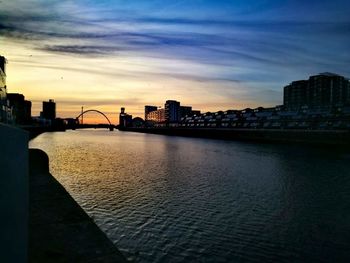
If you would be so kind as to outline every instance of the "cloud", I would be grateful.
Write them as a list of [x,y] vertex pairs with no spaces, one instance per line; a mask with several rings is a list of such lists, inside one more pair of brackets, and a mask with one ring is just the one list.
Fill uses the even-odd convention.
[[[38,12],[44,9],[43,3],[39,1],[34,9],[38,11],[0,13],[0,32],[2,36],[36,41],[35,47],[49,52],[85,55],[112,55],[116,52],[142,51],[157,56],[170,57],[174,55],[200,62],[211,60],[213,64],[223,61],[246,60],[262,64],[266,63],[276,66],[280,66],[279,57],[291,53],[296,54],[301,58],[307,58],[307,54],[317,49],[308,49],[303,47],[302,41],[308,41],[309,46],[315,46],[314,42],[319,41],[319,34],[331,36],[343,35],[349,34],[350,22],[332,22],[273,20],[265,18],[249,20],[225,18],[180,18],[176,17],[172,18],[145,16],[139,14],[115,17],[99,18],[84,19],[74,16],[74,12],[69,12],[65,15],[60,14],[66,10],[54,9],[60,6],[56,3],[47,11],[42,14]],[[66,44],[72,40],[80,40],[83,44],[79,45]],[[132,25],[125,31],[121,25]],[[38,45],[39,40],[44,43]],[[344,39],[349,42],[349,37]],[[173,54],[174,49],[177,53]]]
[[[265,1],[258,3],[254,1],[190,1],[152,1],[132,3],[131,1],[76,1],[12,0],[0,4],[0,39],[10,42],[14,41],[24,43],[36,51],[46,54],[48,58],[64,57],[79,62],[70,64],[46,63],[31,65],[40,68],[68,70],[77,74],[87,74],[141,81],[172,79],[183,81],[213,84],[214,88],[205,87],[206,91],[230,94],[232,89],[243,88],[250,94],[249,99],[258,101],[275,103],[284,84],[296,78],[304,78],[319,71],[330,71],[349,76],[350,72],[348,65],[350,54],[347,49],[350,44],[350,19],[344,15],[348,5],[345,1],[335,0],[338,4],[315,3],[314,1]],[[101,59],[102,63],[93,67],[87,66],[91,58]],[[118,67],[107,68],[107,64],[118,64]],[[304,10],[309,10],[311,14],[306,16]],[[80,63],[86,58],[86,64]]]
[[[122,105],[128,104],[133,106],[140,105],[143,101],[138,98],[134,97],[134,98],[123,99],[117,98],[111,98],[105,97],[97,99],[85,98],[83,97],[75,98],[64,96],[60,97],[58,97],[55,101],[62,106],[71,106],[76,107],[82,105],[87,109],[97,109],[97,111],[99,107]],[[35,103],[41,103],[42,101],[38,99],[31,100]]]
[[88,56],[95,55],[113,55],[111,54],[120,50],[120,49],[114,47],[104,46],[97,46],[77,45],[47,45],[39,48],[40,50],[44,50],[49,52],[64,53],[72,54],[85,55],[90,55]]

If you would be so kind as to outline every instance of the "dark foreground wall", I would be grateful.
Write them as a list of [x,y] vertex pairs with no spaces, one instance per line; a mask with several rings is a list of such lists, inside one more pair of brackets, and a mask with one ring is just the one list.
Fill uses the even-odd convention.
[[265,129],[232,129],[198,128],[194,129],[188,128],[124,128],[120,131],[127,131],[147,133],[168,135],[177,136],[197,137],[208,138],[232,140],[242,140],[266,142],[304,143],[318,144],[341,145],[346,144],[350,145],[350,131],[342,130],[297,130]]
[[11,126],[0,124],[0,212],[0,262],[27,262],[28,216],[28,133],[23,130],[15,128]]

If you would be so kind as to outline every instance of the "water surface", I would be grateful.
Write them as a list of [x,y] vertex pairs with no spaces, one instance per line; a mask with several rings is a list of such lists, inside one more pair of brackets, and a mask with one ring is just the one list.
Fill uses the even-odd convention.
[[30,142],[30,147],[43,149],[49,155],[51,172],[126,256],[138,262],[320,262],[350,262],[350,151],[300,146],[259,144],[122,132],[111,132],[103,130],[80,130],[61,133],[44,133]]

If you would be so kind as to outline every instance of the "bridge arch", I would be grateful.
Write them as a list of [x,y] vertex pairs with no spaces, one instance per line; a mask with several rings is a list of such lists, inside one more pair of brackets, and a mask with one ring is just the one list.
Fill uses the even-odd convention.
[[91,112],[96,112],[104,116],[105,118],[108,122],[110,126],[113,126],[108,117],[102,112],[98,110],[91,109],[89,110],[84,111],[76,117],[77,120],[86,113]]

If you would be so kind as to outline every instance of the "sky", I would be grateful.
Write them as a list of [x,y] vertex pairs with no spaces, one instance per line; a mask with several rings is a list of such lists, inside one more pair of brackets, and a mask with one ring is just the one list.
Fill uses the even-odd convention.
[[[8,58],[7,73],[8,92],[19,92],[33,102],[32,115],[39,115],[42,100],[54,99],[57,103],[57,115],[61,117],[76,117],[82,109],[96,109],[104,112],[115,124],[121,107],[126,107],[126,111],[134,116],[143,116],[144,105],[164,106],[165,99],[174,99],[180,101],[182,105],[191,105],[202,112],[263,106],[275,106],[283,103],[283,87],[292,81],[327,71],[350,77],[350,1],[346,0],[283,0],[137,0],[1,0],[0,5],[0,54]],[[92,122],[105,122],[102,117],[93,114],[84,117]]]

